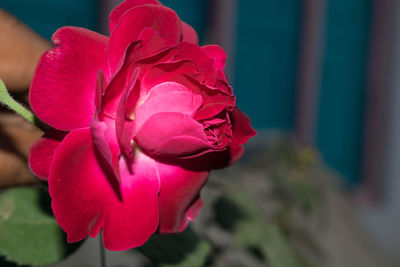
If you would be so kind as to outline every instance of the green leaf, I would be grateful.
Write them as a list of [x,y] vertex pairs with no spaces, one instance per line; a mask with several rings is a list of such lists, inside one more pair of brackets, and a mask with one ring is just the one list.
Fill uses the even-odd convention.
[[0,193],[0,254],[4,256],[6,260],[20,264],[35,265],[46,265],[55,263],[63,259],[70,253],[76,249],[77,245],[67,245],[65,235],[61,228],[60,228],[51,212],[49,195],[46,190],[35,188],[12,188]]
[[151,239],[143,246],[139,248],[139,251],[150,259],[154,263],[158,266],[169,267],[203,266],[210,252],[211,248],[210,244],[205,240],[200,237],[188,226],[187,229],[181,233],[168,235],[153,235]]

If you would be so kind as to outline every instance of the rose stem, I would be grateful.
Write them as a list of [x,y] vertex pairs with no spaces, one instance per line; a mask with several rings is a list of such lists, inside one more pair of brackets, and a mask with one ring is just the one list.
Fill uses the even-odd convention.
[[3,81],[0,78],[0,103],[4,105],[18,114],[24,118],[29,122],[33,124],[35,124],[35,117],[33,113],[28,110],[21,104],[14,100],[9,94]]
[[106,267],[105,251],[103,243],[102,233],[100,233],[100,257],[101,267]]

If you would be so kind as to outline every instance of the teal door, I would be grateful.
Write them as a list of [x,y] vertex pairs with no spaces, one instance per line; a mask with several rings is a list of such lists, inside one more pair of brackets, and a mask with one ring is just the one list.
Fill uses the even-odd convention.
[[366,80],[366,70],[372,1],[368,0],[329,0],[326,19],[325,46],[322,65],[321,90],[317,131],[317,145],[321,152],[326,163],[342,174],[346,182],[350,185],[356,185],[360,180],[363,133],[363,123],[365,112]]
[[94,0],[13,0],[1,0],[0,7],[13,14],[41,35],[50,40],[52,34],[60,27],[68,25],[73,26],[79,26],[95,30],[96,26],[97,12],[97,5],[98,1]]
[[234,91],[237,96],[238,105],[252,120],[252,125],[259,129],[266,128],[275,128],[291,130],[294,122],[294,116],[296,81],[296,71],[298,51],[298,43],[301,14],[301,0],[272,0],[258,1],[256,6],[254,1],[239,1],[237,30],[236,65],[234,76]]

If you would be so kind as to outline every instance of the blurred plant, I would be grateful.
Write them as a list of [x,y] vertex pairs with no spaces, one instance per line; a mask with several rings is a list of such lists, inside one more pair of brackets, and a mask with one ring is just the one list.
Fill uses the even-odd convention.
[[[204,266],[227,267],[246,266],[297,267],[322,266],[323,254],[312,234],[313,227],[318,226],[323,216],[324,205],[323,188],[319,178],[321,166],[316,152],[308,148],[299,148],[288,138],[279,138],[273,145],[231,168],[219,171],[212,175],[203,195],[204,206],[197,221],[189,228],[177,235],[155,235],[143,246],[136,250],[147,257],[149,266]],[[62,260],[76,248],[66,244],[64,235],[51,213],[49,197],[41,187],[11,188],[0,193],[0,253],[3,257],[0,261],[0,266],[16,266],[7,261],[30,265],[46,265]]]
[[239,166],[220,171],[212,177],[204,195],[205,205],[199,219],[194,225],[197,235],[192,231],[169,237],[155,237],[140,251],[153,261],[163,266],[256,266],[289,267],[322,266],[323,254],[312,234],[312,229],[319,224],[320,220],[323,216],[324,205],[323,196],[323,186],[319,180],[320,166],[317,153],[309,148],[299,148],[285,136],[275,142],[272,146]]
[[20,187],[18,188],[11,188],[0,193],[0,253],[3,257],[0,260],[0,266],[14,266],[14,263],[35,266],[53,264],[63,259],[73,252],[79,247],[80,243],[74,244],[66,244],[66,236],[62,230],[58,225],[52,213],[50,205],[50,198],[45,188],[39,187]]
[[[319,168],[318,158],[315,152],[309,149],[299,149],[287,138],[282,138],[265,151],[259,153],[251,160],[214,174],[204,194],[204,208],[199,218],[192,227],[179,234],[166,236],[155,235],[139,251],[149,259],[149,264],[160,266],[262,266],[281,267],[321,265],[317,263],[322,254],[309,231],[316,214],[321,214],[323,196],[315,169]],[[0,266],[14,266],[18,265],[35,266],[52,264],[64,259],[77,248],[67,244],[65,235],[58,226],[51,212],[47,188],[35,186],[4,189],[0,193]],[[0,10],[0,29],[9,34],[1,35],[2,44],[7,46],[0,50],[0,58],[5,67],[0,69],[0,73],[9,88],[26,94],[33,72],[40,55],[50,47],[49,43],[36,35],[10,15]],[[28,120],[32,120],[32,116],[13,102],[5,92],[5,87],[0,83],[0,93],[7,98],[7,106],[15,105]],[[25,144],[28,148],[42,133],[37,130],[34,134],[30,133],[32,142]],[[24,183],[31,183],[33,178],[25,174]],[[6,182],[8,176],[15,177],[3,173],[1,179]],[[13,143],[19,143],[18,139],[12,139]],[[14,28],[4,30],[5,26]],[[27,131],[21,127],[20,132]]]

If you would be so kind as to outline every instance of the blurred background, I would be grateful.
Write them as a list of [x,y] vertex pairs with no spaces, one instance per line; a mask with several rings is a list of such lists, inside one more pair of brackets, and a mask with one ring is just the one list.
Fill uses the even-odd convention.
[[[237,104],[250,118],[258,133],[248,146],[247,158],[255,157],[283,135],[298,149],[311,148],[315,156],[328,173],[317,178],[326,182],[324,194],[330,204],[327,217],[329,232],[327,236],[317,236],[328,255],[326,266],[400,266],[398,250],[400,246],[400,143],[400,80],[400,2],[395,0],[207,0],[160,0],[163,4],[175,10],[181,18],[197,30],[201,44],[218,43],[227,51],[228,57],[226,71],[237,98]],[[48,39],[57,28],[67,25],[80,26],[108,34],[108,12],[121,1],[115,0],[35,0],[1,0],[0,7],[13,14],[42,36]]]

